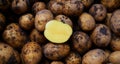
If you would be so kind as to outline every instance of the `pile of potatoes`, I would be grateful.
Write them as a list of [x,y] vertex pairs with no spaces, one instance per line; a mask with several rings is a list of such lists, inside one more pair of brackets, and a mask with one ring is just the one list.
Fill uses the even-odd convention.
[[[120,0],[0,0],[0,64],[120,64]],[[51,20],[57,20],[69,25],[72,28],[73,32],[70,38],[66,42],[62,43],[54,43],[48,40],[44,35],[45,25]]]

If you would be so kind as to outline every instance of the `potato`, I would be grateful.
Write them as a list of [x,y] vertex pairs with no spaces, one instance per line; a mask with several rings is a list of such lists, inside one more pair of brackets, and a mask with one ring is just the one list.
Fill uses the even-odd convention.
[[104,50],[105,52],[106,57],[105,64],[108,64],[109,63],[109,59],[108,59],[111,53],[111,51],[106,49]]
[[85,53],[87,51],[91,48],[92,44],[90,39],[88,35],[86,33],[78,31],[74,32],[71,38],[73,46],[73,48],[81,54]]
[[12,0],[1,0],[0,3],[0,10],[5,11],[9,8],[12,2]]
[[86,8],[90,7],[90,5],[95,1],[93,0],[81,0],[84,5]]
[[25,0],[13,0],[12,3],[12,9],[16,14],[20,14],[25,13],[28,9],[27,1]]
[[64,57],[69,53],[70,49],[69,45],[65,44],[57,44],[51,43],[47,43],[44,47],[43,52],[45,56],[45,57],[51,60],[59,60],[63,58]]
[[99,47],[104,47],[108,46],[109,42],[110,44],[111,37],[111,33],[109,29],[106,25],[102,24],[98,24],[94,30],[93,31],[91,35],[91,38],[94,44]]
[[46,6],[44,2],[35,2],[33,6],[32,7],[33,12],[36,13],[39,11],[40,11],[46,8]]
[[2,31],[3,30],[5,26],[6,20],[5,16],[1,13],[0,14],[0,31]]
[[120,37],[115,35],[114,35],[112,39],[111,38],[110,46],[113,51],[120,51]]
[[53,61],[49,64],[65,64],[63,62],[59,61]]
[[93,30],[95,27],[95,20],[94,19],[90,14],[86,13],[82,13],[79,17],[78,23],[82,30],[87,31]]
[[19,19],[19,24],[21,27],[22,28],[25,30],[29,30],[33,28],[34,24],[34,18],[32,14],[28,13],[29,14],[22,15]]
[[23,64],[38,64],[42,57],[42,50],[40,45],[35,42],[27,42],[29,43],[25,44],[23,48],[22,47],[21,57],[23,60]]
[[109,12],[110,10],[110,12],[114,10],[120,6],[120,0],[101,0],[101,3],[106,7]]
[[107,16],[105,20],[106,21],[106,25],[110,28],[110,22],[112,14],[113,13],[107,13]]
[[82,63],[83,64],[95,64],[93,63],[98,64],[104,64],[105,60],[106,60],[106,56],[104,51],[100,49],[94,49],[89,51],[83,56]]
[[30,37],[30,41],[36,42],[40,44],[42,44],[46,43],[47,39],[45,38],[43,34],[42,34],[37,31],[39,30],[33,29],[30,34],[29,39]]
[[37,11],[35,18],[35,27],[38,31],[43,32],[45,28],[46,23],[51,20],[53,19],[53,13],[52,15],[51,11],[47,10],[42,10],[38,12]]
[[72,27],[73,27],[73,25],[72,20],[68,17],[64,15],[58,15],[54,18],[57,20],[69,25]]
[[120,35],[120,21],[119,23],[120,17],[119,19],[120,15],[120,9],[119,9],[115,11],[114,11],[111,18],[110,23],[111,30],[117,35]]
[[68,56],[66,56],[65,60],[66,64],[81,64],[81,57],[78,53],[74,52],[70,52]]
[[4,31],[2,36],[3,36],[4,41],[13,47],[18,49],[21,48],[22,48],[22,47],[26,42],[26,38],[27,40],[25,33],[24,34],[23,29],[22,31],[18,24],[14,23],[12,23],[8,25]]
[[109,62],[113,64],[120,64],[120,51],[114,51],[116,52],[112,52],[109,57]]
[[105,19],[107,12],[105,7],[101,4],[96,4],[92,5],[93,6],[89,9],[89,13],[93,16],[95,20],[99,22]]
[[[16,59],[14,62],[16,62],[16,64],[20,64],[21,60],[20,55],[18,52],[19,51],[14,50],[14,55]],[[14,58],[10,58],[13,59],[14,61]]]
[[9,45],[2,42],[0,42],[0,61],[1,59],[0,64],[19,64],[19,60],[17,56],[16,58],[16,54],[14,54],[14,49],[10,46]]

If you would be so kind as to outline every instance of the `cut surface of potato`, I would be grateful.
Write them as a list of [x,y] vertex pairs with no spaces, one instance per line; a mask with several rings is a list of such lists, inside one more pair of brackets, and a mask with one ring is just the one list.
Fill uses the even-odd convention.
[[50,21],[46,24],[44,34],[46,38],[50,41],[54,43],[63,43],[67,41],[70,37],[72,34],[72,28],[67,24],[65,24],[56,20],[52,20]]

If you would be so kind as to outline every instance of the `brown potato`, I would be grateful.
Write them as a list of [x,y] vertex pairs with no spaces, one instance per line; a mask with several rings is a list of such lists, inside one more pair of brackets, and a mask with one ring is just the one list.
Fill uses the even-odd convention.
[[6,21],[6,20],[5,16],[1,13],[0,14],[0,30],[1,32],[4,28]]
[[120,64],[120,51],[114,51],[116,52],[112,52],[109,57],[109,62],[113,64]]
[[47,39],[45,38],[43,34],[39,33],[38,30],[34,29],[33,29],[30,34],[29,39],[30,37],[30,41],[36,42],[40,44],[46,43]]
[[96,4],[92,5],[93,6],[89,9],[89,13],[93,16],[96,21],[101,21],[105,19],[107,12],[105,7],[101,4]]
[[40,61],[42,57],[42,50],[40,45],[35,42],[27,42],[29,43],[25,44],[23,48],[22,47],[21,57],[23,60],[22,59],[23,63],[24,64],[24,63],[27,64],[38,64]]
[[3,33],[3,37],[4,41],[10,45],[15,48],[19,48],[17,49],[22,48],[22,47],[26,42],[26,38],[27,40],[25,33],[24,33],[22,29],[21,31],[21,28],[17,25],[19,24],[17,24],[13,23],[9,24],[6,28]]
[[19,24],[21,27],[22,28],[25,30],[29,30],[33,28],[34,24],[34,18],[32,14],[28,13],[29,14],[22,15],[19,19]]
[[86,33],[77,31],[75,32],[74,32],[71,38],[72,40],[73,48],[79,52],[81,54],[85,53],[87,51],[91,48],[92,44],[90,39],[88,35]]
[[105,64],[108,64],[109,63],[109,59],[108,59],[111,53],[111,51],[106,49],[104,50],[105,52],[106,57]]
[[20,57],[20,53],[19,55],[18,51],[14,50],[14,55],[16,59],[16,60],[13,61],[17,63],[15,64],[20,64],[21,60]]
[[106,25],[102,24],[98,24],[94,30],[93,31],[91,35],[91,38],[94,44],[99,47],[105,47],[110,43],[111,37],[111,33],[109,29]]
[[48,43],[44,46],[44,50],[43,50],[45,57],[51,60],[59,60],[63,58],[64,57],[69,53],[70,49],[69,45],[65,44],[56,44],[52,43]]
[[72,20],[68,17],[64,15],[57,15],[55,18],[56,20],[61,21],[66,24],[70,25],[72,28],[73,26]]
[[90,5],[95,1],[93,0],[81,0],[84,5],[86,8],[90,7]]
[[104,51],[100,49],[94,49],[89,51],[83,56],[82,63],[83,64],[104,64],[105,60],[106,60],[106,56]]
[[49,64],[65,64],[63,62],[59,61],[53,61]]
[[120,15],[120,9],[119,9],[115,11],[114,11],[111,18],[110,23],[111,30],[117,35],[120,35],[120,21],[119,23],[120,17],[119,19]]
[[9,8],[12,2],[11,0],[2,0],[4,1],[0,1],[0,10],[5,11]]
[[28,9],[27,1],[25,0],[13,0],[12,3],[12,9],[16,14],[20,14],[25,13]]
[[112,15],[112,13],[107,13],[107,16],[105,20],[106,21],[106,25],[110,28],[110,22]]
[[32,7],[33,12],[36,13],[39,11],[40,11],[46,8],[46,6],[44,2],[35,2],[33,6]]
[[86,13],[82,13],[79,17],[78,23],[82,30],[87,31],[93,30],[95,26],[95,20],[94,19],[90,14]]
[[53,13],[52,15],[51,11],[47,10],[42,10],[38,12],[37,11],[35,18],[35,27],[38,31],[43,32],[45,28],[46,23],[51,20],[53,19]]
[[81,60],[82,60],[80,55],[79,54],[74,52],[70,52],[68,56],[66,56],[65,60],[66,64],[81,64]]

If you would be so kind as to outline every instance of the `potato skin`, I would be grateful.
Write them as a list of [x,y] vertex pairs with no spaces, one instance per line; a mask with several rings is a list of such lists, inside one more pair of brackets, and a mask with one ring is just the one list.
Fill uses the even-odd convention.
[[40,11],[46,8],[46,6],[44,2],[35,2],[32,7],[33,12],[36,13],[39,11]]
[[53,61],[49,64],[65,64],[63,62],[59,61]]
[[113,64],[120,64],[120,51],[114,51],[116,52],[112,52],[109,57],[109,62]]
[[105,47],[110,43],[111,39],[111,33],[109,29],[106,25],[102,24],[98,24],[94,30],[93,31],[91,35],[91,38],[94,44],[98,47]]
[[81,54],[85,53],[87,51],[91,48],[92,44],[90,39],[88,35],[86,33],[77,31],[75,32],[74,32],[71,38],[72,40],[73,48]]
[[35,42],[28,42],[27,45],[26,43],[22,49],[21,56],[22,60],[23,58],[23,63],[28,64],[38,64],[42,57],[42,50],[40,45]]
[[81,60],[82,60],[80,55],[79,54],[79,53],[74,52],[70,52],[68,56],[66,56],[65,60],[66,64],[81,64]]
[[120,9],[119,9],[115,11],[114,11],[111,18],[110,23],[111,30],[117,35],[120,35],[120,21],[119,23],[120,17],[119,19],[120,15]]
[[112,13],[107,13],[107,15],[105,21],[107,23],[105,23],[110,29],[110,22],[112,15]]
[[0,14],[0,30],[1,32],[4,28],[6,21],[6,20],[5,16],[1,13]]
[[38,12],[37,11],[35,18],[35,27],[38,31],[43,32],[45,30],[45,26],[47,22],[53,19],[53,13],[52,15],[51,11],[47,10],[42,10]]
[[93,63],[98,64],[103,64],[104,63],[106,59],[105,52],[103,50],[99,49],[94,49],[89,51],[83,56],[82,63],[83,64],[95,64]]
[[8,25],[4,31],[2,36],[3,36],[4,41],[13,47],[18,49],[24,47],[22,46],[26,43],[27,39],[25,34],[21,28],[20,28],[18,24],[14,23],[12,23]]
[[86,8],[90,7],[90,5],[95,1],[93,0],[81,0],[84,5]]
[[69,53],[70,49],[69,45],[65,44],[57,44],[51,43],[47,43],[44,47],[43,54],[44,52],[45,57],[51,60],[59,60],[63,58],[64,57]]
[[89,13],[93,16],[95,20],[99,22],[105,19],[107,12],[105,7],[101,4],[94,4],[94,6],[93,4],[89,10]]
[[22,15],[19,19],[19,23],[22,29],[23,28],[25,30],[29,30],[33,28],[34,26],[34,18],[32,14],[28,13],[29,14]]
[[47,39],[45,38],[43,34],[42,34],[37,31],[39,30],[33,29],[30,34],[29,39],[30,37],[30,41],[36,42],[40,44],[42,44],[46,43]]
[[86,13],[82,13],[79,17],[78,23],[82,30],[87,31],[93,30],[95,26],[95,20],[94,19],[90,14]]
[[64,15],[58,15],[54,18],[57,20],[69,25],[72,27],[73,27],[73,25],[72,20],[68,17]]

